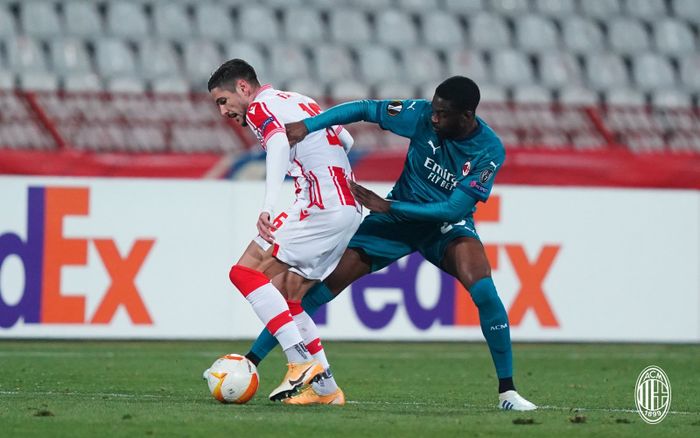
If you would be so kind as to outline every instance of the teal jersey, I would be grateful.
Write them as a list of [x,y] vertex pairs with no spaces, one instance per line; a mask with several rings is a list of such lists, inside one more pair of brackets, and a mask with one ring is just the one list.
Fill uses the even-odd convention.
[[442,139],[437,136],[431,124],[432,104],[425,100],[406,100],[402,101],[378,101],[378,122],[381,127],[396,134],[410,139],[403,171],[388,197],[395,200],[420,203],[446,202],[454,190],[460,190],[478,201],[485,202],[491,192],[496,174],[500,169],[505,159],[505,149],[500,139],[495,133],[481,118],[477,117],[478,128],[468,137],[459,141]]

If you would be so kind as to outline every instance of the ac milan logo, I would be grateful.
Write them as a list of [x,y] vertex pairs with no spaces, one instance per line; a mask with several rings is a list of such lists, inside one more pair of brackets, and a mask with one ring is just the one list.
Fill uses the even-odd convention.
[[671,387],[670,382],[666,374],[660,367],[654,366],[649,366],[642,371],[638,378],[635,389],[635,401],[638,413],[644,421],[650,424],[656,424],[661,422],[669,412],[671,403]]
[[468,162],[465,162],[462,168],[462,172],[463,176],[467,176],[469,174],[471,167],[471,165],[470,161],[466,161]]

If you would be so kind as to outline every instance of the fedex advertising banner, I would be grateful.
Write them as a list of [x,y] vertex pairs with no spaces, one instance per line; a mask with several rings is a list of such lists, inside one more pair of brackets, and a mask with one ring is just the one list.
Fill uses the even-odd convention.
[[[228,272],[255,234],[255,224],[264,191],[263,183],[163,180],[0,177],[0,337],[169,338],[253,338],[262,327],[247,303],[228,281]],[[493,269],[493,279],[507,308],[514,340],[700,342],[700,191],[682,191],[512,187],[497,187],[488,203],[479,205],[477,227]],[[315,316],[325,339],[482,340],[476,309],[467,292],[455,279],[439,270],[415,253],[384,269],[358,280]],[[279,208],[291,203],[293,188],[288,186]],[[391,188],[386,184],[367,184],[383,195]]]

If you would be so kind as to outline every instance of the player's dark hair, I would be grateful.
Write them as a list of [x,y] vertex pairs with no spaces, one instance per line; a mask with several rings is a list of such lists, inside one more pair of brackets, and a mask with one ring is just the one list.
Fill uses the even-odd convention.
[[454,108],[460,111],[475,111],[480,101],[480,92],[476,83],[472,80],[463,76],[454,76],[445,80],[436,88],[435,93],[438,97],[450,102]]
[[236,58],[227,61],[217,68],[217,69],[211,76],[208,82],[208,91],[218,87],[232,90],[235,90],[235,82],[239,79],[245,80],[253,85],[259,86],[260,85],[254,68],[244,60]]

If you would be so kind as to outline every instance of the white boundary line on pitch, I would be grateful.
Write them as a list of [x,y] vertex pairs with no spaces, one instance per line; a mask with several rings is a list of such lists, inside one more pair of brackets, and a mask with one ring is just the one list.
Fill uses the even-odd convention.
[[[135,399],[170,399],[177,397],[173,395],[143,394],[109,393],[92,393],[74,392],[56,392],[52,391],[42,392],[14,391],[0,390],[0,395],[38,395],[61,396],[80,396],[97,398],[108,397]],[[544,405],[537,409],[548,410],[579,412],[589,411],[602,412],[627,413],[637,413],[637,410],[624,408],[600,408],[568,407]],[[354,405],[383,405],[422,406],[437,406],[437,404],[421,402],[379,401],[366,401],[348,400],[347,403]],[[464,407],[472,409],[482,409],[493,410],[490,406],[475,405],[467,404],[460,404],[459,407]],[[678,411],[669,411],[669,414],[680,415],[698,415],[700,412]],[[493,409],[496,409],[495,404]]]

